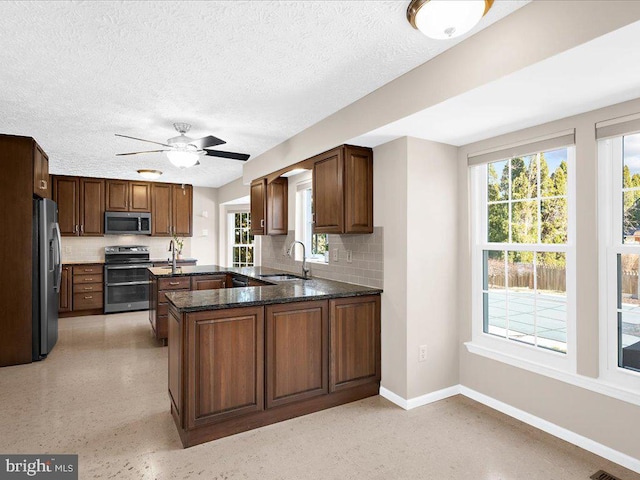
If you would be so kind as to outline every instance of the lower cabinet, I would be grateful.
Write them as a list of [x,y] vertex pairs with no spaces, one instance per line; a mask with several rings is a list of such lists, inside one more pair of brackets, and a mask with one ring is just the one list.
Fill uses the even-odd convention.
[[70,312],[72,309],[73,288],[72,277],[72,267],[63,264],[61,275],[61,282],[59,294],[59,312],[61,313]]
[[59,294],[59,312],[62,317],[71,316],[102,314],[104,310],[103,264],[77,264],[72,266],[63,264],[62,271],[61,286]]
[[380,378],[380,295],[365,296],[183,313],[170,305],[168,330],[169,388],[172,414],[184,447],[190,446],[378,394]]

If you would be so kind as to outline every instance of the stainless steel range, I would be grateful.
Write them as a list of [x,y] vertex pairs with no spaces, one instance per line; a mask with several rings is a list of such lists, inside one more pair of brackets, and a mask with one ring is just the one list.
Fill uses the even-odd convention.
[[148,246],[111,246],[105,247],[104,302],[104,312],[109,313],[149,309],[149,294],[150,282],[147,268],[151,266],[149,250]]

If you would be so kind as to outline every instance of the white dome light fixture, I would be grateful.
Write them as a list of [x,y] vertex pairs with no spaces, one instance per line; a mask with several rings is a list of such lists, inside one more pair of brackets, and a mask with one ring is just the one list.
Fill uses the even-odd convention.
[[172,151],[165,152],[170,162],[174,165],[180,168],[188,168],[194,166],[199,160],[200,155],[198,153],[189,151],[172,150]]
[[441,40],[454,38],[463,35],[471,30],[489,10],[493,4],[495,0],[412,0],[407,10],[407,18],[412,26],[431,38]]

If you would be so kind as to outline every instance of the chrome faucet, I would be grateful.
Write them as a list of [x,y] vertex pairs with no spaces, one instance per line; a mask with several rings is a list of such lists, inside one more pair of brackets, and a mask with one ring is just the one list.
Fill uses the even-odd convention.
[[291,256],[294,248],[296,244],[300,244],[301,245],[303,250],[302,271],[304,279],[307,279],[309,274],[309,270],[306,266],[306,248],[304,243],[296,240],[292,242],[289,248],[288,255],[290,258]]
[[174,240],[171,240],[169,245],[169,249],[168,250],[172,252],[172,273],[175,273],[176,269],[176,250]]

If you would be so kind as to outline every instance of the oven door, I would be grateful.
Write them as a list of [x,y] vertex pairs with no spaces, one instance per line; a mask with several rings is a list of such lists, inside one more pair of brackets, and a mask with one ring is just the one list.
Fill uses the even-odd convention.
[[104,293],[105,297],[104,308],[106,313],[140,310],[149,310],[149,289],[150,285],[147,267],[151,266],[151,264],[147,264],[139,265],[105,265],[105,284]]

